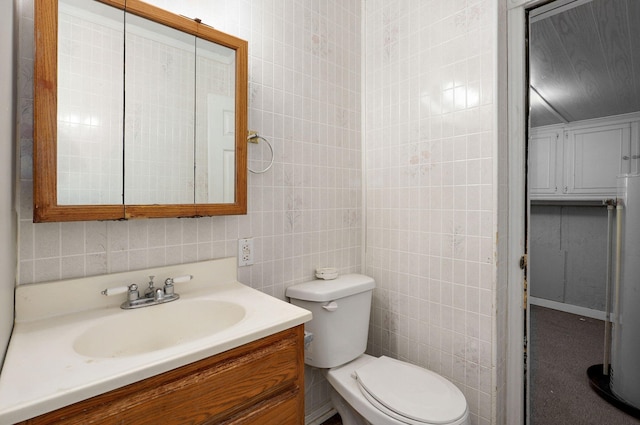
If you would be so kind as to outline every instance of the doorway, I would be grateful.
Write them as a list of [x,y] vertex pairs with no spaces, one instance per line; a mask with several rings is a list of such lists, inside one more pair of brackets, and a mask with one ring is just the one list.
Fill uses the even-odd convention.
[[603,362],[605,319],[608,309],[608,265],[611,255],[607,248],[612,244],[606,203],[616,197],[618,175],[638,171],[637,157],[639,148],[640,104],[635,92],[636,78],[631,70],[640,68],[640,55],[635,53],[640,34],[633,23],[640,18],[640,7],[632,1],[580,0],[555,0],[524,11],[527,44],[525,73],[529,92],[526,98],[526,121],[527,182],[525,227],[528,258],[528,293],[524,320],[528,345],[526,355],[525,423],[535,425],[557,422],[560,416],[564,423],[599,424],[632,424],[640,422],[611,406],[589,388],[586,371],[590,365]]

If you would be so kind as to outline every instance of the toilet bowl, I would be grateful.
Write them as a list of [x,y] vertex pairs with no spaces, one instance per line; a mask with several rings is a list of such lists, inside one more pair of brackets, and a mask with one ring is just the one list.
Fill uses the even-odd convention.
[[295,285],[287,288],[286,294],[292,303],[312,311],[313,319],[305,324],[305,330],[311,342],[305,345],[305,363],[311,366],[322,368],[331,387],[331,401],[342,418],[343,425],[466,425],[470,423],[467,403],[463,394],[454,384],[436,373],[412,364],[383,356],[378,358],[365,354],[372,294],[375,283],[372,278],[357,274],[349,274],[330,281],[318,280]]
[[[385,357],[377,358],[364,354],[353,361],[341,366],[326,370],[326,377],[332,388],[331,399],[343,420],[343,425],[445,425],[466,425],[470,423],[467,405],[464,396],[457,387],[439,375],[426,369]],[[358,372],[368,369],[373,372],[381,372],[377,382],[373,382],[374,387],[379,383],[381,388],[373,388],[370,392],[359,380]],[[405,373],[397,373],[399,369],[405,369]],[[381,390],[382,394],[376,394],[375,390]],[[368,384],[365,377],[364,385]]]

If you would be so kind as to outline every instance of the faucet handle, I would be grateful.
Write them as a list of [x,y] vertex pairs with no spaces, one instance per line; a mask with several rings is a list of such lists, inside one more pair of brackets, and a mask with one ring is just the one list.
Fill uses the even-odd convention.
[[174,283],[180,283],[187,282],[193,279],[193,275],[185,275],[175,278],[174,279]]
[[166,295],[172,295],[174,292],[174,283],[181,283],[190,281],[193,277],[192,275],[183,275],[185,276],[181,276],[173,278],[167,278],[165,281],[164,291]]
[[101,291],[101,294],[105,296],[110,296],[125,293],[129,290],[129,286],[119,286],[121,287],[107,288]]
[[166,279],[165,284],[170,284],[187,282],[194,278],[193,277],[192,275],[186,275],[177,277],[173,278],[170,278]]
[[138,288],[136,284],[132,284],[127,286],[122,286],[110,288],[106,288],[100,293],[105,296],[109,296],[130,292],[137,292]]

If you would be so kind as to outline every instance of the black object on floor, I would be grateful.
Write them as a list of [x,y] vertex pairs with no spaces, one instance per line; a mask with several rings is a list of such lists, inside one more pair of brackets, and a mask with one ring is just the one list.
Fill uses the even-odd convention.
[[628,404],[617,397],[612,391],[610,387],[610,375],[604,375],[603,370],[603,364],[597,364],[591,366],[587,369],[587,373],[589,380],[590,387],[601,397],[609,403],[617,408],[634,417],[640,420],[640,409]]
[[335,415],[328,419],[320,425],[342,425],[341,416],[340,418],[339,414],[335,414]]

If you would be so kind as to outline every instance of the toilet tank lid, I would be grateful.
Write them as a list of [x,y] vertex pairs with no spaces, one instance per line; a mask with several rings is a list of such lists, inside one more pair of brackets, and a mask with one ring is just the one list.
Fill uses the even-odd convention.
[[286,290],[286,296],[292,299],[307,301],[319,302],[330,301],[371,290],[375,287],[375,281],[370,277],[359,274],[348,274],[339,276],[334,280],[324,280],[320,279],[306,282],[290,286]]

